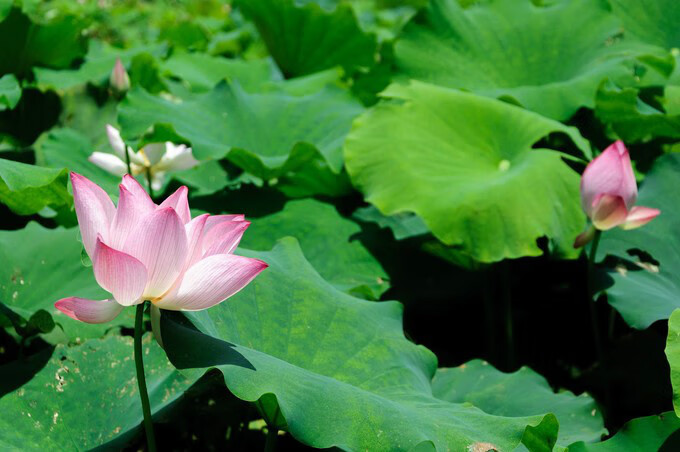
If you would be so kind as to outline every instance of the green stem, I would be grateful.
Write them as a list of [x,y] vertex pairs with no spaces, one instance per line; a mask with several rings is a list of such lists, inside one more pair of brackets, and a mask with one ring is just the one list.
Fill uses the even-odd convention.
[[142,406],[147,443],[149,452],[156,452],[156,446],[148,394],[146,384],[144,369],[142,343],[144,310],[147,302],[137,304],[135,323],[134,348],[134,355],[137,378]]
[[126,159],[127,171],[129,175],[132,175],[130,159],[129,150],[127,145],[124,141],[124,151]]
[[595,260],[597,256],[597,251],[601,236],[601,230],[596,230],[590,250],[588,261],[588,271],[587,284],[589,297],[594,297],[589,302],[591,318],[591,322],[596,349],[600,362],[603,357],[603,352],[600,333],[598,323],[597,307],[593,292],[593,288],[595,265]]
[[276,442],[278,434],[278,429],[274,427],[268,426],[266,439],[264,451],[267,452],[274,452],[276,447]]
[[153,197],[152,181],[151,168],[149,167],[147,167],[146,172],[147,181],[148,185],[149,196],[153,199],[154,195]]
[[513,368],[515,364],[515,357],[514,334],[513,329],[514,325],[512,313],[512,298],[511,287],[510,266],[509,262],[506,261],[501,263],[501,272],[503,292],[503,299],[505,311],[506,342],[507,348],[507,366],[509,370]]

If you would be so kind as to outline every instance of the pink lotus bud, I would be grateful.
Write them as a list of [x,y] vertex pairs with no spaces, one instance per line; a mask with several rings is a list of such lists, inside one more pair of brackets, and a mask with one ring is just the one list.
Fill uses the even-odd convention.
[[[596,158],[588,164],[582,176],[580,189],[582,206],[595,228],[599,230],[607,230],[617,226],[627,229],[632,229],[644,225],[660,214],[658,209],[634,206],[637,199],[637,186],[628,151],[622,141],[616,141]],[[589,242],[593,235],[587,231],[578,238],[573,246],[580,247]]]
[[121,58],[117,58],[113,69],[110,78],[110,84],[113,89],[119,93],[123,93],[130,89],[130,79],[128,74],[120,59]]
[[123,177],[117,206],[115,206],[105,191],[83,176],[71,172],[75,206],[84,248],[93,262],[94,275],[99,285],[112,295],[106,300],[91,300],[75,297],[66,298],[55,302],[55,307],[70,317],[89,323],[108,322],[117,316],[123,308],[150,300],[156,309],[181,310],[201,310],[214,306],[238,292],[268,266],[262,261],[232,254],[249,224],[242,215],[201,215],[192,219],[188,203],[188,188],[181,187],[159,205],[155,204],[138,182],[128,174]]

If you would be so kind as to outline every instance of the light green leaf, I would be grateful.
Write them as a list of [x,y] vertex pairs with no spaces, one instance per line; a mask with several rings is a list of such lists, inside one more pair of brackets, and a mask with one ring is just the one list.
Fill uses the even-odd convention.
[[134,309],[126,309],[113,321],[107,324],[88,324],[71,319],[56,309],[53,304],[61,298],[73,296],[99,300],[108,298],[108,294],[102,290],[96,282],[92,268],[85,267],[81,261],[82,246],[78,239],[78,228],[68,229],[61,228],[47,229],[32,221],[23,230],[9,231],[0,231],[0,260],[3,264],[0,268],[0,301],[16,313],[27,319],[38,310],[44,309],[50,313],[61,327],[56,327],[48,339],[52,342],[73,341],[90,337],[99,337],[110,328],[120,325],[133,325]]
[[629,33],[645,42],[669,49],[680,47],[680,3],[675,0],[610,0],[614,13],[622,19],[625,30]]
[[175,52],[169,59],[161,63],[162,70],[182,79],[194,92],[211,91],[219,82],[225,80],[232,82],[236,80],[247,91],[254,90],[266,82],[281,79],[281,75],[271,61],[265,59],[248,61],[211,56],[199,53]]
[[376,299],[388,288],[387,275],[378,262],[353,236],[362,231],[357,224],[340,216],[333,206],[312,199],[288,202],[282,211],[261,218],[255,219],[241,241],[241,247],[257,250],[270,250],[278,239],[288,236],[294,236],[299,242],[301,248],[309,262],[319,273],[324,278],[340,290],[358,295],[364,295],[369,298]]
[[605,231],[597,254],[600,259],[608,255],[616,256],[622,260],[618,267],[609,271],[609,275],[613,280],[613,286],[607,289],[608,303],[617,310],[628,324],[635,328],[644,329],[659,319],[667,319],[674,310],[680,306],[680,237],[677,233],[680,229],[680,218],[677,207],[677,194],[680,189],[680,154],[670,154],[658,158],[642,184],[639,194],[637,205],[661,209],[661,214],[649,223],[638,229],[625,231],[620,229]]
[[[5,450],[88,450],[98,446],[114,450],[121,450],[123,445],[139,431],[142,421],[142,412],[134,366],[132,337],[113,336],[103,339],[93,339],[75,347],[58,345],[46,364],[25,384],[0,399],[0,449]],[[143,346],[147,384],[153,414],[179,398],[195,380],[191,374],[181,375],[167,360],[163,352],[150,335],[145,335]],[[14,374],[21,362],[0,366],[2,375]]]
[[[423,14],[409,25],[396,45],[396,62],[401,72],[406,76],[450,87],[463,89],[487,96],[512,99],[529,109],[562,121],[570,117],[581,107],[593,108],[597,88],[606,77],[613,80],[633,79],[633,57],[658,51],[633,42],[620,41],[621,28],[618,18],[612,14],[605,2],[589,0],[554,1],[545,6],[536,6],[529,0],[494,0],[473,5],[465,9],[454,0],[433,0]],[[572,25],[576,23],[580,25],[577,33]]]
[[68,172],[64,169],[44,168],[4,159],[0,159],[0,201],[8,206],[11,210],[20,215],[29,215],[37,213],[47,206],[58,208],[71,205],[73,199],[67,190]]
[[245,16],[254,22],[271,55],[287,78],[310,74],[341,65],[350,75],[356,67],[370,66],[375,63],[376,39],[373,35],[363,32],[358,25],[353,9],[349,5],[342,3],[336,6],[334,10],[329,11],[312,2],[302,5],[296,4],[296,0],[262,0],[256,2],[246,0],[235,2]]
[[456,368],[442,368],[438,370],[433,381],[433,393],[435,397],[454,403],[469,403],[489,414],[508,417],[541,415],[547,413],[553,413],[559,422],[559,430],[558,445],[565,446],[577,441],[593,442],[599,441],[606,432],[601,413],[593,399],[586,394],[576,396],[568,391],[555,393],[544,377],[525,366],[513,373],[503,373],[482,360],[472,360]]
[[166,124],[172,126],[177,133],[191,143],[196,159],[218,159],[225,156],[238,166],[260,178],[269,179],[285,174],[320,156],[324,159],[333,172],[338,173],[342,167],[342,143],[350,127],[351,121],[364,109],[348,93],[338,88],[329,86],[313,94],[297,96],[281,91],[252,94],[247,93],[237,84],[222,83],[210,92],[196,95],[184,101],[173,101],[153,96],[141,90],[132,90],[119,108],[119,122],[126,137],[137,138],[155,124]]
[[668,334],[665,352],[670,366],[670,377],[673,390],[673,403],[676,415],[680,415],[680,309],[675,309],[669,318],[668,325]]
[[21,97],[21,88],[16,78],[13,74],[6,74],[0,78],[0,111],[7,109],[13,109],[18,103]]
[[580,442],[571,445],[568,449],[569,452],[639,452],[658,451],[671,434],[677,431],[680,427],[680,419],[672,412],[662,413],[664,414],[633,419],[625,424],[618,433],[611,438],[603,442],[594,444],[587,444]]
[[[402,307],[399,303],[363,301],[341,292],[320,277],[304,258],[294,239],[285,239],[270,252],[240,252],[266,261],[270,266],[248,286],[229,300],[209,310],[185,313],[194,326],[184,324],[180,313],[163,312],[161,327],[166,353],[178,368],[217,368],[223,372],[226,386],[240,399],[257,402],[270,423],[277,412],[285,421],[277,423],[304,444],[320,448],[335,446],[347,450],[410,450],[427,441],[441,450],[469,450],[478,442],[493,443],[500,450],[512,450],[521,442],[527,425],[538,425],[543,418],[505,418],[488,415],[471,406],[449,403],[433,398],[430,382],[436,368],[436,358],[427,350],[408,341],[402,333]],[[553,427],[545,441],[557,435]]]
[[484,262],[542,254],[536,242],[538,238],[546,236],[556,241],[558,254],[574,256],[573,240],[583,227],[585,218],[579,203],[579,176],[562,161],[563,154],[540,146],[540,140],[554,133],[566,135],[585,155],[589,155],[589,147],[577,130],[503,102],[454,90],[413,81],[409,86],[392,85],[383,94],[386,100],[356,120],[345,144],[346,168],[355,186],[386,216],[409,211],[420,216],[435,236],[447,245],[456,245],[476,260]]

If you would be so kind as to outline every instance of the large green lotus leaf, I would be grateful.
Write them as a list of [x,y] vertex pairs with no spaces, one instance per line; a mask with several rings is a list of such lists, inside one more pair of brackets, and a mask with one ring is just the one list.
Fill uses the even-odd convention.
[[0,40],[3,44],[0,48],[0,74],[13,73],[21,78],[26,77],[33,66],[41,66],[55,68],[64,68],[69,66],[72,62],[85,54],[86,46],[81,25],[75,17],[68,16],[49,24],[35,24],[18,8],[13,8],[5,19],[0,24]]
[[345,144],[346,167],[355,186],[385,215],[411,211],[421,217],[435,236],[447,245],[459,245],[463,251],[478,261],[485,262],[542,254],[536,239],[546,236],[556,241],[558,254],[573,255],[573,239],[583,228],[584,218],[579,201],[579,176],[562,161],[562,153],[547,149],[533,149],[532,146],[548,135],[556,132],[567,135],[586,155],[590,153],[588,145],[576,130],[523,109],[493,99],[414,81],[409,86],[393,85],[382,94],[388,99],[356,120]]
[[348,73],[352,73],[356,67],[369,66],[375,64],[376,37],[361,30],[351,6],[339,3],[331,12],[312,2],[300,6],[295,0],[263,0],[255,2],[246,0],[235,2],[245,16],[254,22],[271,55],[287,78],[310,74],[337,66],[342,66]]
[[[640,44],[615,39],[621,32],[620,22],[610,11],[605,2],[589,0],[550,1],[547,6],[537,6],[529,0],[494,0],[473,5],[465,9],[455,0],[433,0],[427,10],[407,27],[396,45],[396,61],[401,73],[409,77],[451,87],[464,89],[488,96],[512,98],[527,108],[553,118],[562,120],[570,117],[581,107],[593,108],[597,88],[604,79],[632,79],[632,57],[654,51]],[[578,33],[574,29],[574,23],[579,23]]]
[[182,137],[189,141],[197,159],[218,159],[225,156],[238,166],[258,177],[266,179],[277,177],[295,169],[321,155],[333,172],[338,173],[342,167],[342,143],[354,118],[364,110],[347,92],[336,87],[328,86],[313,94],[296,96],[283,91],[273,91],[256,94],[247,93],[237,84],[222,83],[210,92],[195,95],[183,101],[175,101],[153,96],[142,90],[132,90],[119,108],[119,122],[126,137],[131,138],[139,137],[155,124],[168,124]]
[[64,90],[90,82],[97,83],[105,83],[110,76],[117,58],[120,58],[124,65],[129,66],[135,56],[144,53],[149,53],[155,55],[161,55],[165,50],[165,46],[160,44],[134,47],[127,49],[116,48],[97,40],[92,40],[89,44],[88,52],[82,65],[77,69],[67,69],[57,70],[45,68],[38,68],[34,70],[37,84],[42,89],[51,89]]
[[522,440],[549,443],[557,433],[554,417],[506,418],[488,415],[471,406],[445,402],[432,397],[431,380],[436,369],[436,357],[426,349],[407,340],[402,331],[402,306],[395,302],[372,302],[359,299],[342,292],[319,276],[305,259],[293,238],[283,240],[270,252],[238,252],[267,261],[269,267],[244,289],[226,302],[207,310],[185,313],[192,326],[179,313],[164,313],[160,319],[165,350],[177,368],[218,368],[223,372],[226,385],[240,399],[260,402],[264,416],[271,422],[282,416],[285,420],[276,422],[301,442],[319,448],[336,446],[348,450],[410,450],[422,443],[444,450],[472,450],[476,443],[493,443],[500,450],[513,450]]
[[[64,127],[64,129],[54,129],[41,137],[36,144],[36,153],[38,163],[44,166],[55,168],[66,168],[71,171],[81,174],[96,183],[110,194],[118,196],[119,192],[118,187],[120,178],[109,173],[88,161],[88,157],[96,150],[88,138],[75,130]],[[107,149],[98,149],[102,151],[110,151]],[[102,134],[106,133],[103,128]]]
[[[142,421],[142,411],[135,373],[132,337],[111,336],[103,339],[92,339],[78,346],[59,345],[55,348],[49,361],[24,385],[0,399],[0,449],[5,450],[88,450],[100,446],[107,450],[120,450],[126,441],[139,432]],[[144,361],[152,412],[156,413],[180,397],[195,380],[191,373],[181,374],[169,363],[165,355],[149,334],[143,339]],[[2,374],[13,372],[13,363],[0,367]]]
[[0,159],[0,201],[8,206],[11,210],[20,215],[29,215],[37,213],[47,206],[58,208],[71,205],[72,198],[67,189],[68,175],[66,169],[45,168],[4,159]]
[[21,96],[21,88],[16,78],[13,74],[6,74],[0,78],[0,111],[7,109],[13,109],[17,104]]
[[578,442],[569,446],[568,452],[639,452],[658,451],[669,437],[680,428],[680,420],[672,411],[663,414],[633,419],[625,424],[618,433],[608,440],[594,444],[586,444],[582,442]]
[[644,41],[668,49],[680,47],[680,2],[673,0],[610,0],[614,14],[620,17],[627,32]]
[[286,236],[292,236],[298,239],[305,256],[320,275],[340,290],[363,295],[376,300],[388,287],[386,274],[376,259],[353,236],[361,232],[361,228],[355,223],[340,216],[334,207],[328,204],[310,199],[306,200],[289,201],[281,211],[265,217],[255,219],[241,241],[241,245],[248,249],[259,250],[270,250],[277,240]]
[[212,89],[221,81],[225,79],[229,81],[238,80],[239,84],[247,91],[257,88],[263,83],[282,78],[275,65],[271,61],[266,59],[249,61],[211,56],[201,53],[176,52],[168,59],[161,63],[161,69],[183,80],[195,92],[208,91]]
[[608,273],[613,280],[613,286],[607,289],[608,302],[620,313],[628,324],[635,328],[644,329],[657,320],[667,319],[674,310],[680,307],[680,237],[677,233],[680,229],[680,216],[677,209],[677,194],[680,190],[680,154],[669,154],[658,158],[642,184],[638,200],[639,205],[661,209],[661,214],[647,225],[637,229],[627,231],[616,229],[604,232],[597,256],[601,259],[607,255],[615,256],[625,261]]
[[0,259],[3,263],[0,267],[0,301],[16,313],[27,319],[36,311],[43,309],[51,313],[55,320],[61,327],[54,330],[49,338],[50,342],[73,341],[89,337],[99,337],[107,330],[116,325],[133,325],[134,309],[127,309],[114,321],[107,324],[88,324],[71,319],[56,309],[53,304],[58,300],[70,296],[77,296],[93,299],[104,299],[109,296],[97,284],[91,267],[85,267],[81,260],[82,246],[78,238],[78,228],[67,229],[63,228],[47,229],[32,221],[23,230],[9,231],[0,231]]
[[525,366],[513,373],[503,373],[481,360],[472,360],[456,368],[439,368],[433,380],[433,393],[437,398],[454,403],[470,403],[487,413],[505,417],[538,415],[550,412],[556,416],[560,425],[557,445],[566,446],[577,441],[594,442],[599,441],[606,432],[601,414],[594,400],[585,393],[579,397],[568,391],[555,393],[544,377]]
[[665,94],[658,107],[651,105],[640,98],[640,90],[634,87],[619,87],[612,83],[605,83],[597,93],[596,102],[596,115],[604,124],[609,124],[616,136],[628,143],[644,141],[649,141],[655,138],[665,138],[676,139],[680,138],[680,86],[673,86],[669,85],[665,87]]

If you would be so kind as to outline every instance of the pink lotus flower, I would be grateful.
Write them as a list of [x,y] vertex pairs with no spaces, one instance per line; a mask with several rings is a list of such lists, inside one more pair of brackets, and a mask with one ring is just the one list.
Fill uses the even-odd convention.
[[637,199],[637,186],[628,151],[622,141],[616,141],[592,161],[588,165],[583,173],[580,186],[582,207],[592,222],[592,227],[577,237],[574,247],[580,247],[592,240],[595,230],[606,230],[619,226],[625,229],[633,229],[644,225],[660,214],[658,209],[639,206],[634,206]]
[[92,260],[95,278],[100,286],[112,295],[106,300],[92,300],[75,297],[61,299],[55,303],[56,308],[72,318],[89,323],[103,323],[113,319],[126,307],[150,300],[152,305],[152,323],[159,321],[159,309],[192,311],[206,309],[219,303],[241,290],[268,265],[262,261],[232,254],[249,224],[242,215],[201,215],[191,219],[187,196],[188,190],[184,185],[157,206],[138,182],[128,174],[123,177],[117,208],[100,187],[81,175],[71,173],[75,205],[84,248]]

